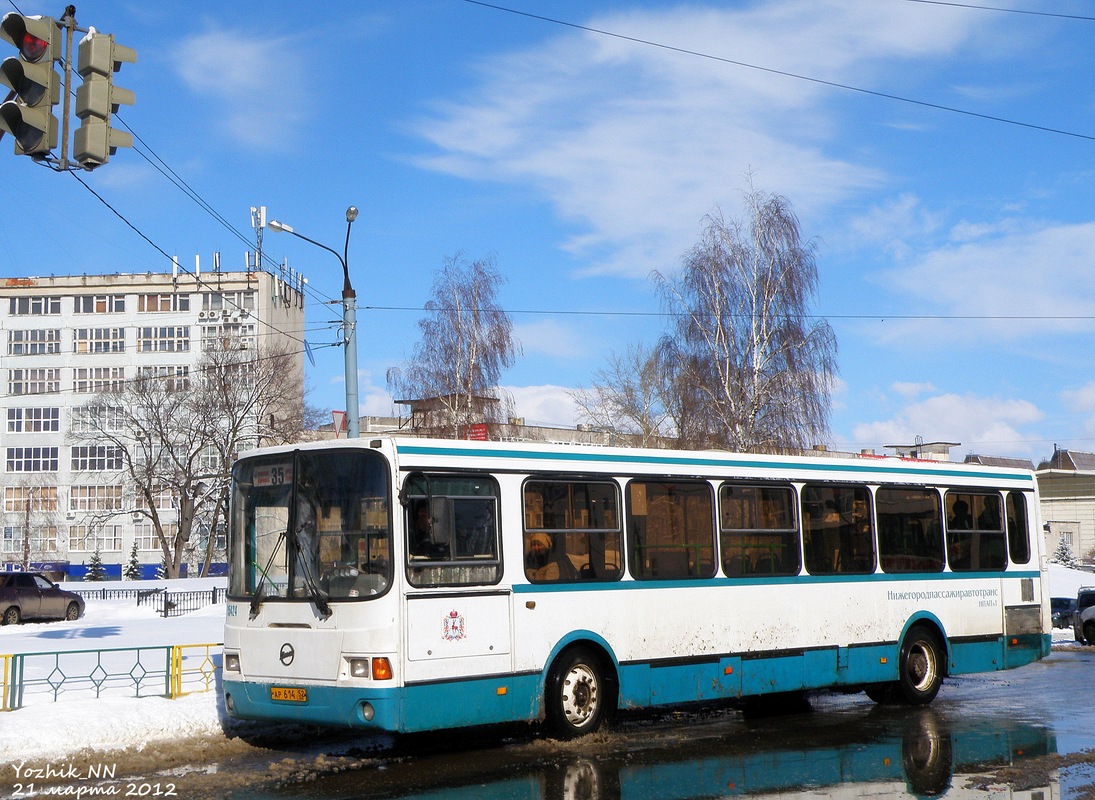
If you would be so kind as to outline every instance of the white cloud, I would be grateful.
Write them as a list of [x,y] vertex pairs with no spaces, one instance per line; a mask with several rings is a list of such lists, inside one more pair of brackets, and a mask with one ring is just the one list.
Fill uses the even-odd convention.
[[537,353],[553,357],[573,358],[588,353],[588,341],[572,328],[550,319],[540,321],[515,325],[514,334],[519,341],[526,356]]
[[417,134],[437,147],[434,156],[418,159],[421,166],[466,177],[537,185],[577,231],[564,245],[596,264],[591,271],[637,276],[676,265],[698,233],[700,217],[717,203],[730,205],[748,170],[755,172],[757,187],[792,197],[800,216],[826,208],[887,180],[877,169],[848,162],[827,152],[843,146],[841,122],[829,106],[836,92],[832,87],[725,62],[729,59],[832,81],[870,87],[886,69],[902,69],[908,62],[943,57],[960,49],[964,57],[993,51],[992,23],[961,11],[930,19],[915,9],[831,0],[795,0],[741,9],[707,9],[684,6],[665,10],[633,10],[579,21],[592,27],[717,57],[712,59],[585,32],[567,32],[537,46],[485,61],[479,65],[479,84],[461,101],[446,101],[431,118],[416,123]]
[[576,422],[576,408],[568,393],[569,388],[553,385],[540,385],[538,386],[507,386],[502,388],[513,397],[516,416],[524,418],[527,425],[538,425],[568,427],[573,427]]
[[1068,409],[1083,419],[1083,431],[1089,435],[1095,434],[1095,380],[1079,388],[1061,391],[1061,400]]
[[205,32],[183,39],[171,55],[178,76],[191,91],[204,97],[211,106],[205,118],[209,121],[223,120],[226,133],[244,145],[279,150],[294,138],[294,127],[303,117],[297,110],[305,107],[305,92],[299,67],[301,57],[286,58],[286,53],[302,51],[302,43],[287,37],[258,38],[254,33],[209,27]]
[[974,394],[941,394],[908,404],[890,419],[860,424],[853,429],[853,439],[858,446],[879,448],[888,444],[912,444],[919,435],[925,442],[947,441],[960,443],[963,450],[992,455],[1034,456],[1031,445],[1032,435],[1022,430],[1041,421],[1044,415],[1034,404],[1026,400],[979,396]]
[[864,248],[879,248],[891,254],[900,262],[915,252],[914,242],[920,241],[924,237],[939,229],[941,222],[940,215],[925,208],[919,199],[912,194],[904,193],[883,203],[852,219],[847,226],[845,247]]
[[929,383],[901,382],[895,382],[892,386],[893,391],[899,395],[906,398],[912,398],[922,394],[935,391],[935,387]]
[[966,347],[1039,335],[1086,331],[1095,327],[1089,318],[1095,299],[1095,273],[1089,267],[1095,260],[1095,223],[1030,227],[1017,231],[1006,225],[993,236],[989,229],[980,230],[976,239],[947,245],[927,253],[908,266],[879,274],[880,281],[904,297],[906,313],[967,319],[918,321],[896,320],[886,327],[885,339],[923,343],[927,340],[961,342]]

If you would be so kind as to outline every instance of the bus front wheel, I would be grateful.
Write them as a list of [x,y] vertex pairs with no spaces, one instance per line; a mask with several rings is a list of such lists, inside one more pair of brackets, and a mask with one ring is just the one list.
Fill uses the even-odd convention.
[[570,739],[592,733],[600,728],[606,715],[606,704],[609,693],[603,668],[599,659],[586,648],[579,648],[564,654],[551,671],[547,688],[547,716],[551,733],[557,738]]
[[899,658],[899,680],[896,686],[897,694],[902,701],[910,705],[927,705],[935,698],[941,686],[945,667],[944,663],[945,651],[938,638],[933,632],[922,626],[916,626],[909,631],[902,645]]

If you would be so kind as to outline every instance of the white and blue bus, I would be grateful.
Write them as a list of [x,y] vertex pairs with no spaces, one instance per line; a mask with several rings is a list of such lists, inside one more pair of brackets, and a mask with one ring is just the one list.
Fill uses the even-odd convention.
[[1038,660],[1050,652],[1050,616],[1036,484],[1030,471],[892,458],[803,457],[375,437],[272,448],[247,453],[236,463],[229,548],[230,575],[223,667],[224,705],[234,717],[322,723],[397,733],[541,719],[561,738],[593,732],[617,709],[664,707],[815,689],[864,690],[874,701],[928,704],[947,675],[1009,669]]

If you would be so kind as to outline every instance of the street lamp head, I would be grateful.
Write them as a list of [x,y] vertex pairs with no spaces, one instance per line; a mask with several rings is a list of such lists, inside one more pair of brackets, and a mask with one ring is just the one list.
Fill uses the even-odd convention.
[[270,220],[268,223],[268,227],[272,230],[278,232],[285,232],[294,233],[293,228],[276,220]]
[[358,209],[354,206],[350,206],[346,211],[346,222],[351,223],[355,221],[358,215]]

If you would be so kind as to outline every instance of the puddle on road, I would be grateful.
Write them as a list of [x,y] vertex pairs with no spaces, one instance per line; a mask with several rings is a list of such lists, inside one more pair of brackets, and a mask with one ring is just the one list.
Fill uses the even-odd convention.
[[841,796],[882,798],[987,796],[1006,786],[1012,798],[1059,798],[1059,770],[1064,764],[1051,729],[1004,716],[952,718],[933,709],[886,708],[858,705],[851,710],[825,711],[764,719],[745,719],[733,712],[666,725],[663,720],[625,724],[614,732],[571,742],[540,740],[506,743],[469,750],[432,741],[421,754],[371,761],[368,766],[301,785],[284,784],[274,791],[235,793],[232,800],[259,800],[263,798],[403,798],[410,800],[482,800],[520,798],[530,800],[685,800],[716,797],[829,797],[838,788]]

